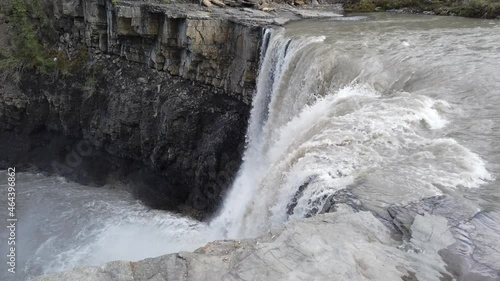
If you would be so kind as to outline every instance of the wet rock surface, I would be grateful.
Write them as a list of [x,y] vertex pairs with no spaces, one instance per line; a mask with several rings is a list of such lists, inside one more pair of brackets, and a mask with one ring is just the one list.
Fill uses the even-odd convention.
[[[415,240],[418,235],[422,241],[422,232],[435,233],[440,236],[443,232],[448,232],[453,242],[435,250],[441,257],[439,271],[444,272],[442,280],[481,280],[500,280],[500,257],[494,241],[500,240],[500,230],[498,226],[500,222],[500,217],[493,211],[482,211],[468,201],[461,198],[448,195],[440,195],[426,198],[406,204],[395,204],[381,210],[371,210],[371,214],[379,220],[389,232],[391,238],[402,243],[397,247],[408,252],[421,253],[430,252],[425,246],[419,245]],[[365,212],[372,208],[363,205],[363,201],[358,198],[347,188],[339,191],[327,199],[322,210],[316,210],[307,216],[335,212],[347,208],[354,212]],[[438,231],[432,224],[426,225],[424,224],[415,229],[415,222],[422,216],[431,215],[440,220],[445,220],[447,226]],[[411,273],[402,280],[432,280],[432,277]]]
[[387,209],[392,218],[392,222],[403,235],[403,239],[407,240],[414,235],[411,227],[416,217],[426,213],[446,218],[448,221],[449,229],[456,242],[445,249],[440,250],[440,254],[447,263],[447,270],[458,280],[500,280],[500,254],[495,249],[494,241],[498,241],[500,237],[500,232],[498,226],[500,219],[496,213],[491,211],[481,211],[459,199],[448,196],[437,196],[424,199],[418,202],[414,202],[404,206],[392,206]]

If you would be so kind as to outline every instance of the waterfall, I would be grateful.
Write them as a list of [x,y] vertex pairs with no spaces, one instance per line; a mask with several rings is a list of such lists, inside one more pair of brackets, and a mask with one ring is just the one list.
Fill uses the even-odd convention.
[[243,219],[249,205],[254,198],[255,193],[264,176],[269,164],[266,154],[266,142],[272,130],[268,121],[271,116],[270,108],[273,94],[280,89],[281,78],[288,69],[291,61],[301,54],[300,50],[317,42],[321,42],[324,38],[310,37],[304,37],[294,41],[284,37],[284,30],[267,29],[264,34],[260,57],[261,66],[257,80],[256,94],[254,98],[247,134],[247,146],[244,157],[244,161],[231,190],[226,199],[223,208],[217,218],[211,222],[211,226],[221,231],[225,237],[238,237]]
[[[443,128],[448,122],[441,115],[450,106],[445,101],[432,99],[426,96],[392,91],[390,81],[377,81],[377,71],[366,71],[383,64],[345,55],[324,44],[325,36],[287,36],[285,29],[269,29],[264,32],[256,90],[247,133],[247,145],[242,165],[218,215],[211,221],[210,226],[216,233],[216,237],[236,238],[257,236],[272,227],[293,218],[302,218],[326,210],[337,191],[355,187],[379,194],[386,203],[407,202],[428,196],[443,194],[439,187],[445,186],[453,188],[457,186],[476,187],[491,178],[481,158],[452,139],[427,137],[426,132]],[[389,192],[399,194],[386,194],[384,188]],[[456,163],[455,167],[446,163]],[[370,186],[363,186],[367,181]]]
[[[324,212],[338,213],[292,224],[282,231],[275,230],[270,243],[267,235],[257,241],[234,244],[234,252],[226,258],[211,256],[211,249],[224,251],[233,244],[216,242],[191,256],[203,263],[214,258],[230,266],[226,276],[262,276],[270,273],[253,265],[265,261],[287,280],[303,277],[306,281],[358,276],[380,280],[396,279],[407,272],[414,272],[419,280],[440,280],[448,270],[463,280],[474,278],[483,280],[498,278],[498,249],[499,218],[499,180],[493,177],[500,174],[500,80],[496,78],[500,68],[499,52],[500,24],[490,21],[472,21],[458,17],[424,17],[382,14],[365,17],[344,17],[332,20],[290,22],[283,28],[268,29],[263,33],[257,84],[247,131],[246,149],[241,167],[218,213],[208,224],[189,218],[145,206],[125,190],[114,185],[98,188],[80,185],[60,177],[20,172],[16,184],[19,211],[19,247],[16,256],[19,267],[15,277],[7,271],[0,273],[0,280],[28,280],[37,275],[65,270],[78,266],[97,265],[114,260],[136,260],[181,251],[192,251],[213,240],[250,238],[264,234],[276,226]],[[413,238],[400,244],[387,236],[393,232],[376,221],[377,213],[383,219],[389,210],[395,218],[394,223],[403,223],[411,232]],[[6,171],[0,172],[0,193],[7,199],[8,187]],[[414,209],[424,213],[432,208],[432,215],[417,216],[411,226],[405,224]],[[450,230],[457,243],[449,247],[442,238]],[[165,260],[160,257],[137,263],[143,265]],[[267,260],[268,249],[277,250]],[[275,263],[276,258],[292,270]],[[247,260],[248,254],[255,255],[256,259]],[[8,237],[5,228],[0,237]]]

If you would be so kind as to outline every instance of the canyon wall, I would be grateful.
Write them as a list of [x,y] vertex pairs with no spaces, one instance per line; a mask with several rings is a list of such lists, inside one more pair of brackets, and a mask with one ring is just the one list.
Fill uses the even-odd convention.
[[68,75],[47,75],[25,72],[17,83],[6,81],[0,90],[0,170],[14,165],[19,170],[32,169],[60,175],[85,184],[100,186],[110,182],[127,187],[140,199],[155,208],[184,211],[202,217],[214,211],[238,169],[244,147],[246,128],[258,65],[259,48],[263,25],[237,16],[231,16],[225,11],[208,12],[197,5],[166,5],[128,1],[46,0],[44,7],[59,36],[58,45],[60,50],[74,56],[84,47],[86,56],[80,69]]

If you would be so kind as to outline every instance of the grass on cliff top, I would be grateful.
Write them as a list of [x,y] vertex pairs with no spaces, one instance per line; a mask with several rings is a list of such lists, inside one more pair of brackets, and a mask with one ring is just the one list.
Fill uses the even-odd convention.
[[348,0],[344,6],[346,12],[372,12],[381,10],[383,11],[387,10],[407,8],[412,12],[418,12],[429,11],[439,15],[454,15],[477,18],[495,18],[500,16],[500,0],[445,0],[441,1],[437,0]]
[[[50,38],[55,37],[57,33],[51,26],[49,18],[43,9],[39,0],[11,0],[8,2],[4,2],[0,7],[3,13],[8,15],[10,29],[9,32],[9,47],[4,50],[0,50],[0,78],[13,78],[18,81],[21,72],[27,70],[31,70],[44,75],[69,75],[73,70],[81,65],[82,60],[86,60],[86,55],[87,51],[82,49],[75,58],[70,59],[68,54],[63,51],[51,49],[47,47],[50,43]],[[41,38],[45,39],[46,43],[42,44]]]

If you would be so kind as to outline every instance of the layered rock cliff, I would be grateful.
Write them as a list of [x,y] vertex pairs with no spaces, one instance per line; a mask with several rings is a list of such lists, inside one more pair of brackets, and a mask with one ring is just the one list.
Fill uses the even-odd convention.
[[21,82],[21,92],[8,91],[2,95],[1,112],[1,140],[4,146],[2,153],[3,166],[27,167],[32,165],[41,170],[61,175],[86,184],[101,185],[113,179],[128,183],[137,196],[153,207],[171,209],[185,203],[200,210],[206,210],[217,205],[220,194],[238,167],[243,147],[246,121],[248,117],[249,105],[212,86],[198,85],[183,79],[156,72],[143,65],[123,62],[113,62],[110,58],[96,77],[70,77],[63,80],[49,81],[37,75],[25,76]]
[[5,83],[0,90],[0,140],[3,144],[0,155],[0,169],[10,166],[40,170],[61,175],[86,184],[101,185],[116,179],[125,184],[141,199],[153,207],[174,210],[184,205],[208,213],[214,210],[239,165],[243,149],[247,121],[257,68],[262,25],[241,21],[237,22],[228,17],[196,10],[190,11],[189,6],[157,5],[140,2],[82,1],[67,1],[53,0],[43,4],[59,36],[59,48],[74,58],[83,46],[86,58],[80,68],[67,75],[40,75],[28,71],[22,74],[19,83]]
[[150,4],[125,0],[116,5],[109,1],[84,1],[81,5],[71,6],[72,10],[63,10],[63,14],[72,16],[73,22],[69,23],[73,35],[80,38],[83,32],[86,45],[107,53],[122,57],[129,61],[138,62],[183,78],[215,86],[229,92],[234,93],[247,100],[253,91],[258,61],[258,55],[261,27],[236,21],[197,9],[189,11],[188,6]]

